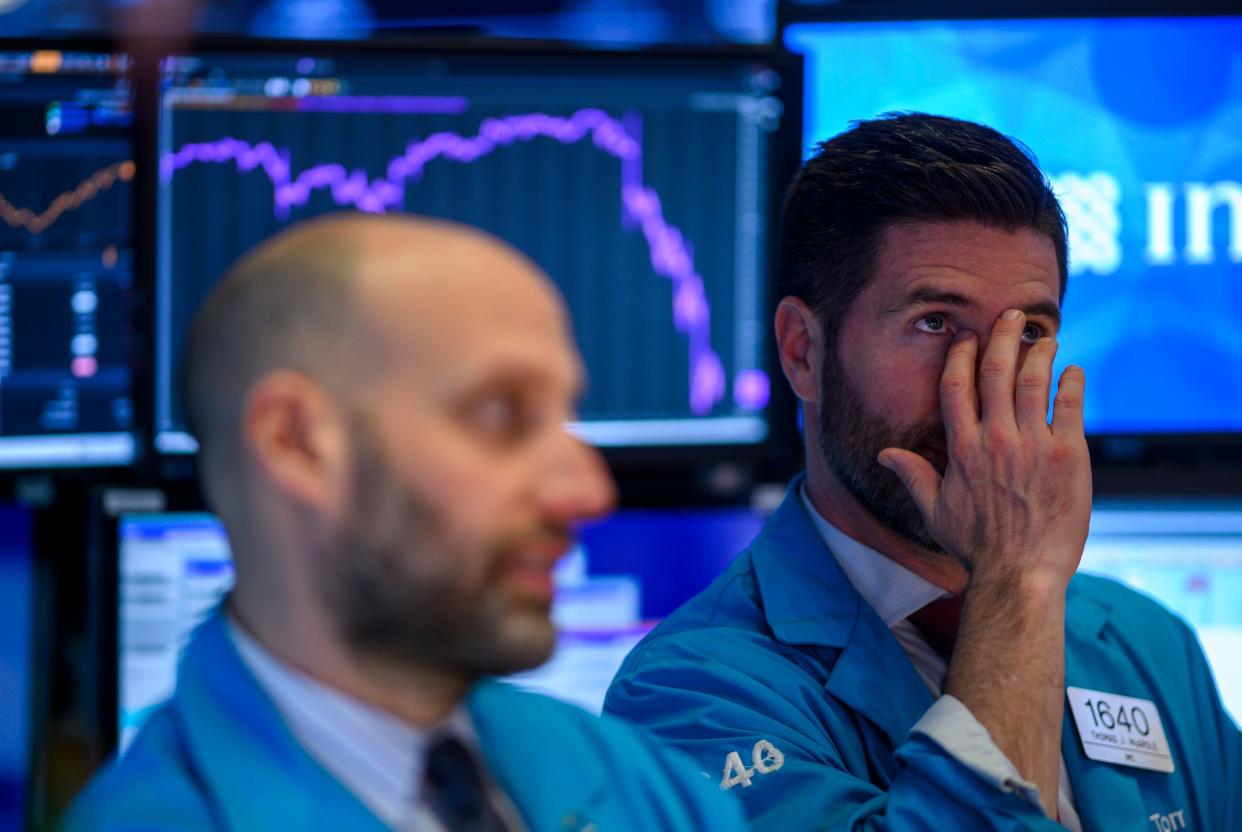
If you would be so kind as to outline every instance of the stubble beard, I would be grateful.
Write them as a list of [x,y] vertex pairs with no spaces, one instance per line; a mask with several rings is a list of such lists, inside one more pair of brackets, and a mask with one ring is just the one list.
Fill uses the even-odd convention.
[[444,671],[472,680],[485,675],[503,675],[535,667],[550,658],[556,644],[549,603],[509,597],[503,590],[499,574],[506,549],[516,541],[496,541],[485,554],[452,544],[439,515],[399,482],[386,463],[371,431],[362,423],[352,428],[355,463],[351,515],[316,571],[316,586],[345,645],[367,660],[411,668]]
[[915,451],[944,444],[944,427],[938,421],[921,423],[901,428],[895,427],[881,417],[871,413],[847,377],[839,356],[835,350],[824,360],[818,405],[819,419],[819,438],[824,461],[844,488],[883,525],[917,546],[932,553],[942,554],[946,551],[929,533],[915,502],[896,475],[878,463],[877,456],[885,448],[894,447]]

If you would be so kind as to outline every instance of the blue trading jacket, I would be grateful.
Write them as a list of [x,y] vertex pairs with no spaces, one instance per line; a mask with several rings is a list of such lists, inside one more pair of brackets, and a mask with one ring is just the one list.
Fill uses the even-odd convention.
[[[753,544],[711,586],[659,625],[626,660],[609,690],[604,710],[637,722],[687,753],[723,787],[740,796],[755,828],[782,830],[1024,830],[1061,828],[1022,798],[993,787],[927,737],[909,730],[934,701],[894,636],[851,585],[804,511],[795,483]],[[1108,580],[1080,575],[1069,584],[1067,624],[1067,685],[1154,701],[1162,720],[1176,768],[1172,775],[1088,760],[1067,710],[1062,731],[1062,749],[1079,815],[1087,832],[1189,831],[1218,832],[1242,831],[1242,735],[1225,712],[1196,639],[1187,626],[1151,600]]]
[[[301,748],[236,652],[219,611],[198,630],[182,660],[175,697],[153,715],[125,754],[97,776],[72,807],[65,827],[71,830],[340,830],[379,832],[387,827]],[[532,832],[583,830],[742,830],[746,826],[736,802],[705,781],[691,766],[618,721],[597,719],[582,710],[490,680],[474,686],[466,704],[492,775],[511,798]]]

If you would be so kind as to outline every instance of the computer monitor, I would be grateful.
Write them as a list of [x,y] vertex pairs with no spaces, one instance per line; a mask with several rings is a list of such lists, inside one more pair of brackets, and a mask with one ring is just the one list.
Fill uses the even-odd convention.
[[191,634],[233,584],[233,567],[227,539],[218,521],[208,513],[123,514],[118,521],[117,695],[118,713],[118,747],[124,751],[145,719],[170,696],[175,686],[177,662]]
[[205,294],[237,255],[293,221],[330,211],[413,212],[456,220],[486,229],[528,253],[553,278],[567,299],[590,379],[575,429],[590,442],[606,447],[729,446],[735,455],[760,446],[771,437],[770,297],[774,219],[780,191],[797,162],[800,69],[770,51],[617,54],[491,46],[479,49],[284,46],[282,52],[200,51],[167,57],[162,66],[159,106],[156,447],[165,453],[192,452],[196,445],[184,431],[175,371],[188,323]]
[[34,723],[36,587],[30,513],[16,506],[0,506],[0,608],[4,615],[4,626],[0,628],[0,721],[0,829],[22,829],[27,825],[31,779],[32,742]]
[[[1062,19],[1003,19],[828,21],[790,24],[783,33],[786,45],[806,58],[804,149],[849,127],[851,122],[891,111],[921,111],[979,121],[1017,138],[1035,153],[1065,208],[1069,225],[1070,275],[1057,365],[1083,365],[1088,380],[1085,416],[1088,433],[1104,436],[1166,436],[1172,434],[1237,434],[1242,432],[1242,342],[1236,335],[1242,319],[1242,63],[1242,17],[1069,17]],[[806,14],[832,15],[838,4],[831,4]],[[927,14],[926,5],[905,4],[917,16]],[[867,14],[866,5],[853,4],[854,15]]]
[[[554,577],[556,592],[552,615],[559,629],[554,657],[540,669],[510,678],[511,682],[600,712],[607,687],[625,655],[657,621],[706,586],[757,533],[763,521],[763,514],[747,509],[626,510],[581,530],[578,544],[560,562]],[[192,632],[234,583],[232,561],[224,529],[212,515],[198,512],[125,513],[118,519],[118,742],[125,749],[143,722],[173,692],[178,659]]]
[[[544,667],[509,678],[514,683],[599,711],[607,687],[628,651],[660,620],[707,586],[760,533],[765,513],[744,507],[723,508],[627,509],[580,529],[577,546],[558,565],[553,616],[560,630],[556,653]],[[1235,660],[1242,647],[1242,529],[1242,504],[1235,503],[1102,502],[1093,514],[1091,531],[1081,570],[1112,577],[1158,599],[1195,629],[1214,671],[1227,708],[1242,722],[1242,677]],[[193,629],[233,583],[231,558],[223,529],[211,514],[191,512],[124,514],[119,518],[118,721],[122,749],[148,715],[172,693],[178,656]]]
[[1237,724],[1242,725],[1242,576],[1242,503],[1236,500],[1215,502],[1191,501],[1119,500],[1098,502],[1092,517],[1091,531],[1079,570],[1115,578],[1153,597],[1184,619],[1195,631],[1212,666],[1224,702]]
[[120,465],[133,461],[135,450],[129,320],[133,262],[132,200],[135,171],[132,95],[125,56],[107,52],[7,48],[0,41],[0,468]]
[[514,684],[577,704],[594,713],[601,712],[606,691],[625,657],[655,624],[710,584],[739,552],[759,533],[765,518],[764,513],[744,507],[624,509],[604,520],[582,527],[578,544],[558,567],[553,617],[558,626],[558,644],[551,659],[538,669],[509,678]]

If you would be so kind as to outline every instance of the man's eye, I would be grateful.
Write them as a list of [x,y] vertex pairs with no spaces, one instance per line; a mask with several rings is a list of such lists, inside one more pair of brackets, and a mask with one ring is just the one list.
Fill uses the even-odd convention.
[[944,316],[938,313],[931,313],[922,317],[915,322],[915,328],[921,331],[936,334],[944,333],[949,328]]
[[1033,344],[1045,335],[1044,328],[1036,324],[1028,322],[1025,326],[1022,333],[1021,338],[1024,343]]
[[491,396],[479,402],[473,409],[470,420],[478,431],[492,438],[501,439],[515,438],[522,432],[524,416],[522,405],[517,396],[509,394]]

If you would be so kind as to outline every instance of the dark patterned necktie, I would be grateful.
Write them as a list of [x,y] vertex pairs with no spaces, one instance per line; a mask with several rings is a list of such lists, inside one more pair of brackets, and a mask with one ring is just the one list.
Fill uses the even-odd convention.
[[448,832],[509,832],[509,826],[490,801],[487,786],[474,758],[461,740],[453,736],[445,736],[436,740],[428,752],[425,776],[425,802]]
[[909,620],[914,624],[927,642],[942,656],[948,658],[952,653],[960,623],[963,596],[951,596],[930,603],[909,616]]

